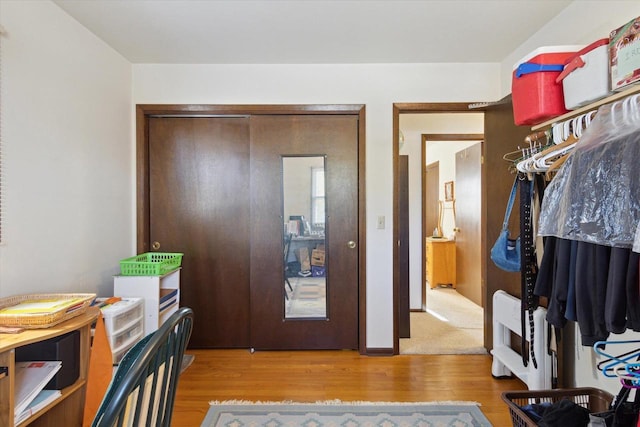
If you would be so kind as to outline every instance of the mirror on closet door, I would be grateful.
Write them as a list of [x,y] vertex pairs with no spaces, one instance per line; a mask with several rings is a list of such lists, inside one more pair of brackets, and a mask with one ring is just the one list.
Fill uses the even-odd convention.
[[285,319],[326,319],[327,313],[326,303],[327,285],[325,221],[325,156],[282,156],[283,208],[283,260],[284,284],[283,301]]

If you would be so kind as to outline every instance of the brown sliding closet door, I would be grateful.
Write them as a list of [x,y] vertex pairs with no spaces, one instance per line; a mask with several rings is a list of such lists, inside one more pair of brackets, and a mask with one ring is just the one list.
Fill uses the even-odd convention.
[[[358,349],[358,221],[358,117],[352,116],[324,115],[320,116],[298,115],[252,116],[251,121],[251,317],[251,344],[258,349]],[[323,226],[325,247],[326,313],[313,319],[291,318],[285,315],[285,282],[283,272],[283,222],[289,218],[283,218],[283,179],[291,180],[283,175],[283,162],[302,157],[319,158],[324,164],[326,222]],[[303,280],[298,286],[305,285]]]
[[149,121],[149,186],[150,208],[150,242],[159,242],[159,252],[181,252],[185,254],[181,274],[181,305],[193,308],[195,316],[194,328],[189,347],[212,348],[249,347],[250,196],[249,191],[249,117],[190,118],[152,117]]
[[[359,119],[357,115],[249,114],[241,116],[192,117],[148,116],[148,159],[149,247],[158,252],[184,252],[180,281],[181,305],[194,309],[194,328],[190,343],[191,348],[317,349],[358,349],[359,232],[358,227],[358,145]],[[292,244],[309,246],[309,256],[316,250],[325,253],[324,272],[315,277],[285,276],[283,248],[288,235],[283,228],[290,216],[303,215],[310,221],[309,232],[298,235]],[[316,291],[318,305],[327,308],[319,316],[291,309],[293,301],[306,310],[311,287]],[[289,196],[295,203],[287,204],[285,213],[283,177],[288,164],[299,172],[287,179]]]

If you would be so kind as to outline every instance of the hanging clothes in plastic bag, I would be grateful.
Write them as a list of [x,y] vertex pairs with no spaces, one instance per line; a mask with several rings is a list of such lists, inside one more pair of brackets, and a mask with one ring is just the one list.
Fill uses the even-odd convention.
[[601,107],[590,125],[582,135],[573,152],[546,189],[539,220],[539,234],[615,247],[633,248],[640,217],[640,183],[638,167],[640,156],[640,97],[633,96],[624,100]]

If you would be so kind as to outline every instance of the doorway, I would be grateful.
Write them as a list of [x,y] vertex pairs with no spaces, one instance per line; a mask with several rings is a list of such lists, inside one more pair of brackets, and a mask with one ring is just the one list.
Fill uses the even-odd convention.
[[[421,156],[424,173],[422,189],[423,205],[423,227],[425,239],[436,237],[448,240],[455,240],[455,264],[451,267],[455,272],[455,289],[462,295],[482,307],[481,290],[481,235],[481,162],[483,133],[451,134],[421,134]],[[422,295],[422,306],[425,306],[426,290],[426,279],[430,276],[426,274],[421,280],[423,288]],[[426,257],[422,257],[421,263],[426,263]],[[436,225],[431,224],[436,217]]]
[[[420,156],[424,177],[422,191],[422,217],[426,238],[425,246],[418,248],[423,257],[416,252],[411,261],[426,264],[426,278],[421,275],[414,281],[412,290],[414,297],[411,316],[412,335],[400,341],[400,354],[486,354],[483,344],[483,312],[479,296],[481,292],[480,259],[480,236],[481,200],[480,158],[482,134],[420,134],[415,130],[430,129],[440,124],[452,115],[413,115],[401,121],[406,142],[401,152]],[[460,125],[463,130],[476,126],[478,131],[482,131],[482,116],[478,115],[473,122]],[[414,215],[420,216],[419,199],[413,206]],[[420,305],[415,291],[418,286],[422,300]],[[415,227],[411,235],[422,234]],[[413,149],[407,147],[407,142],[414,145]],[[455,119],[459,124],[465,120]]]
[[[393,105],[393,167],[397,168],[397,158],[399,151],[399,114],[422,114],[445,113],[465,114],[481,112],[484,116],[484,145],[482,175],[482,207],[483,217],[481,227],[482,245],[481,249],[484,317],[484,347],[490,350],[492,346],[492,296],[496,290],[501,289],[517,297],[521,294],[518,274],[505,272],[494,266],[488,256],[490,249],[498,235],[502,224],[512,178],[503,159],[504,153],[513,151],[530,132],[530,127],[514,125],[512,104],[510,95],[496,102],[477,104],[478,108],[469,109],[470,103],[397,103]],[[394,283],[394,299],[397,294],[397,245],[393,244]],[[395,227],[397,214],[396,195],[394,193],[394,242],[397,242],[398,234]],[[394,353],[398,354],[398,336],[394,327]],[[397,174],[394,168],[394,192],[397,188]],[[397,325],[395,318],[393,324]]]
[[[185,253],[181,278],[181,303],[193,307],[196,318],[190,346],[204,348],[317,349],[349,348],[364,351],[365,323],[358,319],[364,319],[364,161],[364,106],[192,106],[142,106],[137,106],[138,232],[138,252],[154,250]],[[323,159],[323,174],[326,178],[326,222],[318,221],[305,232],[299,228],[299,238],[316,237],[321,224],[325,238],[321,250],[327,250],[322,269],[315,272],[325,275],[326,311],[322,319],[286,318],[286,277],[284,251],[286,239],[283,196],[284,157],[313,156]]]
[[[436,204],[434,210],[425,209],[427,193],[424,188],[434,183],[427,181],[427,174],[433,171],[436,166],[441,170],[450,171],[453,175],[447,179],[441,178],[439,183],[435,183],[435,188],[450,185],[451,190],[455,181],[455,163],[443,165],[442,163],[434,164],[434,159],[426,160],[423,145],[419,140],[412,143],[419,148],[419,152],[411,151],[411,154],[421,157],[418,164],[414,163],[414,171],[421,167],[422,181],[415,184],[419,189],[417,197],[422,199],[418,214],[421,222],[415,226],[415,219],[412,223],[413,227],[411,234],[415,236],[422,236],[421,240],[415,239],[419,245],[416,250],[416,245],[411,246],[412,251],[417,251],[412,256],[412,281],[422,287],[416,296],[414,284],[412,287],[412,311],[419,312],[427,310],[426,270],[426,238],[431,236],[438,227],[432,225],[438,222],[438,217],[445,210],[445,217],[454,210],[454,202],[447,202],[444,206]],[[437,115],[452,117],[450,126],[445,126],[446,130],[440,134],[430,135],[444,140],[442,144],[454,144],[450,140],[464,141],[468,138],[477,141],[482,140],[482,111],[469,110],[467,102],[459,104],[394,104],[394,138],[396,142],[401,131],[405,137],[405,149],[401,152],[406,153],[406,146],[409,137],[404,126],[400,129],[400,116],[403,115],[403,123],[415,116],[428,117],[433,121]],[[467,127],[459,125],[463,113],[474,113],[480,124],[480,128],[475,128],[470,134],[460,134],[467,131]],[[397,263],[394,251],[394,287],[396,278],[401,276],[402,272],[396,270],[401,266]],[[439,193],[436,197],[444,202],[444,189],[432,190],[430,194]],[[416,266],[420,266],[419,279],[415,280],[415,270]],[[394,155],[400,152],[398,144],[394,142]],[[482,314],[479,315],[480,334],[482,330]],[[439,127],[434,128],[428,127],[425,131],[434,130],[439,133]],[[398,345],[394,349],[396,354],[399,354],[399,342],[396,341]],[[481,286],[481,279],[477,279],[477,288]],[[397,199],[394,193],[394,210]],[[450,237],[451,229],[444,238]],[[411,198],[416,199],[415,191]],[[431,226],[427,230],[427,221]],[[394,237],[398,235],[394,228]],[[477,268],[482,268],[479,262]],[[432,245],[437,248],[441,245]],[[427,162],[430,166],[427,170]],[[396,174],[394,169],[394,179]],[[425,138],[422,143],[426,142]]]

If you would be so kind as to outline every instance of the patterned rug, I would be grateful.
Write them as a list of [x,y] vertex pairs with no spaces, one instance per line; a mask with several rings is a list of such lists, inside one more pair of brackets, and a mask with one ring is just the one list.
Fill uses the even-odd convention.
[[490,423],[474,402],[428,402],[406,403],[380,402],[348,402],[332,401],[313,404],[278,402],[256,402],[211,402],[211,407],[200,427],[272,427],[289,426],[312,427],[469,427],[491,427]]
[[286,314],[287,318],[322,318],[326,317],[326,287],[324,278],[292,278],[290,280],[293,286],[293,290],[286,305]]

